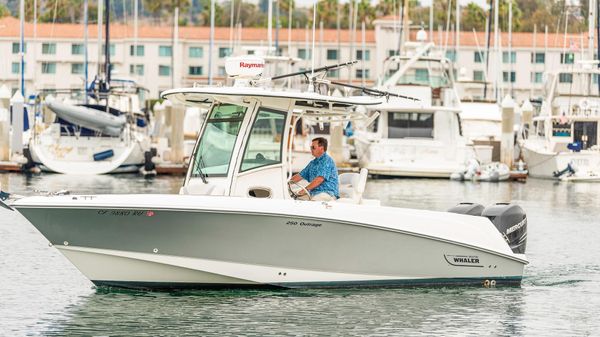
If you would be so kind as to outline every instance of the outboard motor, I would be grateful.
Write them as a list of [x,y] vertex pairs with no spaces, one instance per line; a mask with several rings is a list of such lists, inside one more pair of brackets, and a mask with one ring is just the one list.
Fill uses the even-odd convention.
[[459,203],[459,204],[449,209],[448,212],[450,212],[460,214],[476,216],[481,216],[484,209],[484,208],[485,207],[480,204],[472,203]]
[[497,203],[484,209],[481,215],[488,218],[492,222],[502,235],[512,250],[516,254],[524,254],[526,249],[527,231],[527,220],[526,215],[522,208],[516,204],[502,203]]

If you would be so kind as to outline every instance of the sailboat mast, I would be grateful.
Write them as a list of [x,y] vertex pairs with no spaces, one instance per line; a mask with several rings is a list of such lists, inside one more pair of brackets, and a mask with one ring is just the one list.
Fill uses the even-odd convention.
[[22,96],[25,97],[24,86],[24,64],[25,66],[24,59],[24,28],[25,12],[24,7],[25,9],[25,3],[24,5],[25,0],[20,0],[20,38],[19,42],[20,62],[20,91]]
[[97,13],[97,54],[98,52],[97,59],[97,79],[101,81],[102,67],[102,32],[103,14],[102,1],[100,0],[97,5],[98,6]]
[[105,87],[107,91],[110,86],[110,81],[111,77],[110,70],[110,32],[109,28],[110,24],[110,0],[105,0],[105,9],[104,7],[106,19],[105,30],[105,44],[104,48],[105,56],[105,72],[106,80]]
[[588,13],[588,60],[593,60],[594,56],[594,43],[595,39],[594,32],[594,26],[596,11],[596,5],[595,0],[589,0]]
[[88,80],[88,0],[84,0],[84,101],[86,105],[88,102],[87,88]]

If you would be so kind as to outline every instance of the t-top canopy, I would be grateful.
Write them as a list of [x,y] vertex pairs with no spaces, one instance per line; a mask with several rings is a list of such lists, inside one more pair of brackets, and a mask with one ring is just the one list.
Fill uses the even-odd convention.
[[293,113],[307,119],[316,118],[321,122],[334,122],[365,119],[369,118],[364,113],[364,109],[354,109],[360,106],[370,106],[383,103],[386,99],[381,97],[358,96],[344,97],[328,96],[313,92],[287,91],[278,91],[270,88],[256,87],[194,87],[190,88],[178,88],[163,92],[162,97],[172,101],[194,106],[211,104],[215,101],[223,103],[242,104],[252,99],[261,100],[273,100],[281,102],[281,107],[286,110],[291,109]]

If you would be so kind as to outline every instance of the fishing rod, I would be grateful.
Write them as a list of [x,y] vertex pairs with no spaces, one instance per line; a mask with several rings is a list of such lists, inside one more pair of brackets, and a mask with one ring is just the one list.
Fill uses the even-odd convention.
[[420,101],[420,99],[413,97],[408,96],[375,89],[369,88],[363,86],[353,85],[352,84],[333,81],[330,81],[331,84],[346,87],[360,90],[364,93],[369,95],[382,96],[391,97],[395,97],[407,99],[415,101]]
[[313,69],[309,69],[292,73],[281,75],[270,78],[270,80],[276,80],[295,76],[302,75],[306,76],[308,78],[307,74],[312,73],[318,73],[331,70],[353,65],[359,62],[356,60],[352,61],[333,65],[326,66],[318,68]]
[[[314,69],[309,69],[305,70],[277,76],[270,78],[270,80],[274,80],[296,76],[303,75],[309,80],[308,74],[318,73],[325,72],[330,70],[337,69],[344,67],[351,66],[358,63],[358,59],[353,61],[332,65],[326,66]],[[397,97],[411,100],[416,101],[420,101],[420,99],[408,96],[402,95],[380,90],[368,88],[361,86],[353,85],[348,83],[344,83],[335,81],[327,81],[328,83],[339,86],[357,89],[366,94],[380,96],[393,97]]]

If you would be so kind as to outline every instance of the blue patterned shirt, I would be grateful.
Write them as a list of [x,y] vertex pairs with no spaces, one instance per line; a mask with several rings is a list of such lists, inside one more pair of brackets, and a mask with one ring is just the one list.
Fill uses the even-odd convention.
[[310,161],[308,165],[299,173],[301,177],[310,183],[316,178],[320,176],[324,178],[324,181],[318,186],[311,191],[311,195],[315,195],[324,192],[339,199],[339,191],[338,187],[339,185],[337,168],[333,159],[325,152],[323,155]]

